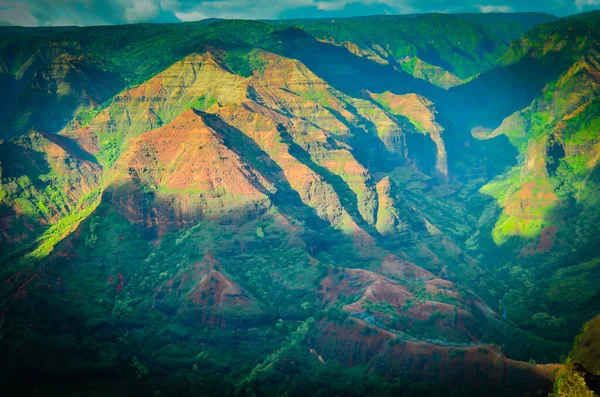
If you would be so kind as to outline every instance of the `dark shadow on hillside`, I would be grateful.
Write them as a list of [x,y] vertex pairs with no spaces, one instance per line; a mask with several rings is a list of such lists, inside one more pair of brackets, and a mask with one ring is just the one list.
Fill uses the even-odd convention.
[[548,60],[542,61],[527,57],[513,65],[497,68],[483,74],[471,82],[464,85],[452,88],[446,92],[441,92],[430,98],[434,101],[439,112],[438,120],[446,129],[443,135],[447,150],[450,170],[450,174],[464,180],[474,179],[481,177],[493,178],[516,164],[518,152],[504,135],[488,140],[478,140],[471,135],[471,130],[475,128],[497,129],[504,119],[513,113],[527,107],[540,93],[544,86],[557,77],[569,66],[567,62],[559,60]]
[[449,121],[456,125],[469,130],[476,127],[497,128],[503,119],[515,112],[528,106],[546,84],[560,75],[569,65],[565,61],[557,60],[547,60],[543,62],[526,56],[515,64],[504,67],[499,67],[483,74],[471,82],[452,88],[446,92],[437,92],[438,95],[430,97],[436,104],[439,112]]
[[[549,208],[541,219],[545,227],[540,233],[530,237],[518,236],[509,236],[502,245],[497,245],[492,238],[492,232],[503,210],[494,199],[484,195],[471,199],[473,212],[482,213],[487,206],[488,219],[478,225],[478,236],[470,250],[481,253],[481,263],[494,273],[497,278],[504,281],[510,290],[507,318],[515,323],[520,329],[552,342],[548,344],[542,340],[532,346],[541,357],[557,358],[561,353],[566,355],[574,337],[578,334],[583,323],[597,314],[600,310],[599,294],[597,289],[600,284],[600,267],[588,265],[599,258],[600,216],[584,201],[564,199]],[[600,170],[595,168],[586,183],[600,186]],[[558,349],[551,343],[563,343],[562,350]]]
[[358,201],[356,193],[350,189],[349,185],[339,176],[331,172],[325,168],[315,163],[312,159],[309,153],[294,142],[290,134],[285,129],[280,128],[280,134],[285,142],[289,145],[291,154],[299,161],[319,175],[332,187],[339,197],[343,206],[354,221],[359,226],[372,234],[377,233],[375,229],[364,221],[358,209]]
[[[316,245],[313,250],[326,249],[332,242],[350,240],[350,238],[331,226],[328,222],[318,217],[315,209],[308,206],[301,200],[300,195],[291,186],[285,177],[283,170],[251,139],[242,132],[224,121],[217,115],[196,111],[212,129],[223,135],[228,148],[238,154],[242,159],[260,172],[262,176],[277,187],[277,193],[269,195],[271,200],[281,211],[294,218],[305,220],[312,229],[318,232],[319,236],[315,241]],[[293,142],[286,142],[292,145]],[[347,185],[343,183],[348,190]]]
[[52,74],[55,67],[50,63],[57,62],[58,57],[63,54],[70,54],[74,51],[67,50],[53,58],[39,56],[24,72],[19,80],[11,76],[0,81],[0,88],[4,89],[5,100],[0,111],[2,118],[0,125],[0,132],[7,138],[20,135],[32,128],[49,133],[58,133],[70,124],[82,108],[88,105],[96,106],[110,99],[125,87],[125,82],[118,73],[110,72],[88,63],[76,60],[68,61],[68,71],[58,71],[58,77]]
[[6,142],[0,145],[0,164],[2,168],[2,178],[18,178],[22,176],[26,176],[33,181],[38,181],[40,176],[47,174],[51,171],[50,167],[45,157],[44,153],[10,142]]
[[[451,89],[447,91],[415,78],[406,73],[397,71],[391,66],[382,65],[354,55],[344,48],[330,44],[322,43],[300,29],[291,28],[277,33],[286,46],[283,53],[302,62],[320,77],[327,81],[334,87],[355,97],[361,97],[361,89],[376,92],[390,91],[396,94],[416,93],[425,96],[434,102],[439,113],[438,120],[445,128],[443,138],[447,146],[450,173],[465,176],[467,167],[463,167],[465,161],[481,162],[471,174],[490,177],[500,174],[506,168],[516,164],[516,149],[503,137],[482,143],[471,136],[471,128],[482,126],[496,128],[504,118],[516,111],[528,106],[544,85],[564,71],[566,64],[559,62],[541,62],[527,57],[516,64],[486,72],[472,82]],[[365,158],[359,160],[364,164]]]
[[497,176],[502,174],[512,167],[518,164],[518,151],[504,134],[491,139],[481,140],[473,137],[469,131],[463,129],[449,128],[443,133],[443,137],[448,159],[449,173],[451,177],[466,182],[482,178],[489,180]]
[[365,89],[378,93],[390,91],[396,94],[403,94],[416,92],[429,97],[441,90],[425,81],[417,79],[404,72],[396,71],[393,66],[379,64],[352,54],[347,49],[337,46],[320,42],[301,29],[292,28],[276,33],[285,44],[285,49],[281,52],[285,55],[299,60],[320,77],[327,81],[334,87],[355,97],[360,97],[360,92]]
[[[435,48],[435,47],[428,43],[425,49],[421,48],[417,48],[417,56],[423,61],[432,65],[437,66],[451,73],[456,74],[455,68],[448,62],[444,60],[439,52]],[[473,57],[465,52],[453,46],[449,43],[445,43],[451,47],[452,52],[458,53],[461,56],[473,62]]]
[[416,133],[405,133],[406,150],[410,161],[417,166],[417,169],[428,176],[434,176],[436,173],[437,153],[437,149],[434,142],[432,140],[428,135],[415,132]]
[[[406,163],[406,160],[400,154],[389,151],[379,136],[376,125],[369,120],[359,115],[355,108],[348,107],[356,116],[360,121],[360,125],[356,126],[348,126],[353,136],[348,140],[348,144],[353,148],[353,154],[355,158],[369,170],[372,175],[375,172],[390,172],[399,165]],[[389,115],[392,119],[394,117]]]

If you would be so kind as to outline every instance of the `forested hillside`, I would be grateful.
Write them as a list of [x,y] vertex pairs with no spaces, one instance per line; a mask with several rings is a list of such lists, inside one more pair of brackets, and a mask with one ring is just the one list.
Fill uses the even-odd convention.
[[24,395],[49,396],[120,395],[361,396],[570,395],[565,390],[597,391],[591,321],[568,354],[584,323],[600,313],[599,174],[600,12],[564,18],[533,14],[438,14],[282,21],[207,20],[193,23],[53,28],[0,27],[0,87],[5,99],[0,107],[0,357],[5,376],[0,385]]

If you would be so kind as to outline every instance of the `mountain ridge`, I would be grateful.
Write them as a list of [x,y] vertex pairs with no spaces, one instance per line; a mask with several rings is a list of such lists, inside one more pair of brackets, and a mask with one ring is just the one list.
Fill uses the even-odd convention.
[[[30,116],[2,128],[0,211],[1,237],[11,245],[2,252],[1,360],[10,365],[11,384],[29,395],[40,391],[22,381],[28,372],[57,395],[69,388],[41,378],[45,369],[58,378],[78,374],[85,378],[70,394],[93,385],[102,391],[115,387],[108,374],[124,384],[127,395],[188,393],[194,390],[235,395],[330,393],[394,395],[448,395],[441,383],[454,386],[456,395],[549,393],[558,372],[572,368],[556,364],[585,320],[597,315],[598,260],[593,248],[595,239],[597,148],[597,42],[591,38],[595,14],[557,20],[520,32],[547,16],[436,16],[369,17],[353,32],[369,41],[368,23],[374,22],[390,37],[401,37],[381,24],[381,19],[426,20],[409,43],[407,53],[436,60],[439,71],[466,70],[459,87],[440,87],[440,81],[390,64],[406,55],[381,60],[390,49],[377,42],[368,50],[338,34],[329,42],[291,22],[217,21],[196,24],[58,29],[42,45],[0,33],[1,83],[26,96],[39,84],[60,88],[63,74],[43,72],[71,60],[89,60],[98,73],[114,75],[118,89],[105,100],[77,102],[77,110],[58,124]],[[435,34],[425,27],[441,19],[466,44],[477,30],[473,46],[454,53],[453,46],[418,47]],[[508,44],[496,35],[513,27],[510,18],[518,19],[520,39]],[[487,32],[477,31],[478,22],[459,19],[501,19]],[[66,109],[63,92],[58,88],[47,109]],[[485,48],[488,39],[492,50],[466,63],[468,50]],[[24,115],[39,113],[35,100],[17,104]],[[90,91],[113,86],[102,79],[89,78]],[[338,29],[325,19],[313,21],[328,32]],[[486,99],[492,94],[507,102],[499,105]],[[522,80],[535,75],[536,80],[521,88]],[[561,32],[558,42],[546,32]],[[70,351],[61,363],[59,351]]]

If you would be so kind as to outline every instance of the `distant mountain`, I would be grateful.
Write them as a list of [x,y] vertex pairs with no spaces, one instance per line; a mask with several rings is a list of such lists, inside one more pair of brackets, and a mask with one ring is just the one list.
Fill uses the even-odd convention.
[[459,85],[494,67],[498,58],[505,52],[512,41],[520,37],[535,25],[556,20],[552,15],[537,13],[526,13],[522,14],[428,14],[397,16],[380,16],[334,19],[295,20],[277,21],[272,22],[277,26],[297,26],[322,41],[345,47],[354,54],[384,65],[388,65],[443,88]]
[[[492,254],[485,261],[500,272],[496,274],[513,285],[522,284],[507,297],[508,308],[515,307],[513,318],[524,329],[536,329],[537,334],[556,339],[567,328],[574,334],[582,322],[594,315],[599,308],[595,305],[598,283],[596,237],[598,185],[597,172],[598,142],[597,126],[600,79],[598,12],[561,20],[553,24],[536,27],[513,45],[504,58],[504,76],[507,69],[520,70],[526,65],[535,65],[539,77],[538,90],[531,90],[530,101],[498,123],[473,130],[480,139],[505,136],[518,151],[520,159],[516,165],[481,188],[482,193],[494,199],[483,213],[497,213],[499,217],[479,223],[485,232],[478,235],[471,250]],[[516,259],[510,266],[504,258],[498,264],[496,247]]]
[[5,372],[1,385],[24,395],[147,395],[402,395],[411,396],[546,395],[556,385],[580,385],[579,368],[561,361],[584,322],[600,313],[597,180],[600,13],[592,13],[561,19],[543,14],[435,14],[334,19],[270,21],[213,20],[194,23],[52,29],[0,28],[0,85],[7,98],[0,107],[0,357]]

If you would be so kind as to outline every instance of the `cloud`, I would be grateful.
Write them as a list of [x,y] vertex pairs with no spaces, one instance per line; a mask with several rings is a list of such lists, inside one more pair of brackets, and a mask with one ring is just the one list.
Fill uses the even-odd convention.
[[130,4],[124,8],[124,19],[129,23],[144,21],[156,18],[160,12],[160,8],[158,0],[132,0]]
[[600,0],[575,0],[575,4],[578,9],[581,10],[588,7],[596,7],[600,5]]
[[195,21],[204,20],[202,19],[206,19],[209,17],[207,15],[199,11],[195,11],[185,12],[175,11],[175,16],[180,20],[184,22]]
[[0,23],[28,26],[45,25],[99,25],[144,22],[164,22],[191,21],[209,18],[269,19],[282,18],[321,17],[336,17],[375,14],[401,14],[422,12],[507,12],[538,11],[564,15],[600,7],[600,0],[486,0],[484,4],[479,0],[233,0],[0,0]]
[[176,22],[177,18],[168,10],[162,9],[161,0],[0,0],[0,20],[5,24],[11,24],[25,26],[104,25],[154,21],[167,22]]
[[477,7],[481,13],[508,13],[513,12],[513,10],[510,6],[492,5],[478,5]]
[[11,25],[15,24],[16,25],[26,26],[30,27],[39,25],[38,19],[34,16],[26,5],[19,1],[15,2],[10,2],[6,4],[0,6],[0,24],[5,23],[3,24]]
[[315,5],[317,9],[323,11],[327,11],[340,10],[345,8],[347,4],[347,1],[342,0],[340,1],[321,1],[315,2]]

